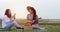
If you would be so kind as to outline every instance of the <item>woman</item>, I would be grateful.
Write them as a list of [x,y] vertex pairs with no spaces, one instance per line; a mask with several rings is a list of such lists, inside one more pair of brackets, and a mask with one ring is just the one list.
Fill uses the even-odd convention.
[[27,16],[27,21],[26,25],[30,25],[35,29],[36,28],[37,30],[39,25],[38,22],[38,16],[36,15],[36,11],[33,7],[29,6],[27,6],[27,9],[29,13]]
[[13,17],[11,14],[11,10],[10,9],[6,9],[5,14],[2,18],[1,16],[2,24],[2,28],[5,29],[11,29],[12,26],[15,25],[17,29],[24,29],[16,22],[15,18],[15,14]]

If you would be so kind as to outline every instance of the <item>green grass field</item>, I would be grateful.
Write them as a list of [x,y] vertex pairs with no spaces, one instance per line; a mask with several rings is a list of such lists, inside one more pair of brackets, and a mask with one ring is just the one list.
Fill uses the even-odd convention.
[[[60,25],[48,25],[48,24],[46,24],[44,25],[44,23],[47,23],[42,21],[42,24],[40,26],[41,28],[47,28],[48,29],[48,32],[60,32]],[[21,30],[7,30],[7,31],[2,31],[1,29],[0,32],[23,32]],[[20,20],[21,21],[17,20],[18,23],[20,23],[22,25],[23,22],[25,22],[25,20]],[[24,32],[33,32],[33,30],[29,30]],[[0,27],[1,27],[1,21],[0,21]],[[43,25],[42,24],[43,24]]]

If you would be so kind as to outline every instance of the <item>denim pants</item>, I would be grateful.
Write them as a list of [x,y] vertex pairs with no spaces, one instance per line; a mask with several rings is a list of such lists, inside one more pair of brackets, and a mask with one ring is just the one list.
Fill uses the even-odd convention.
[[35,27],[39,27],[39,24],[34,24],[31,26]]
[[39,24],[34,24],[32,25],[33,29],[40,29],[39,26]]
[[22,28],[22,26],[20,25],[14,20],[13,22],[8,24],[3,28],[1,29],[11,29],[13,25],[14,26],[17,28],[19,28],[17,27]]

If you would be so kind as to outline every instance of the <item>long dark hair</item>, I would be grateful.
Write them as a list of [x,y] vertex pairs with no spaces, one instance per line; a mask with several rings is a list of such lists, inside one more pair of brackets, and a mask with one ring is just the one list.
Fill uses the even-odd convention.
[[33,12],[33,20],[37,19],[36,18],[36,10],[33,8],[35,7],[27,6],[27,10],[31,9]]
[[6,9],[5,14],[6,15],[8,15],[6,16],[10,18],[11,17],[11,13],[9,16],[9,13],[10,9]]

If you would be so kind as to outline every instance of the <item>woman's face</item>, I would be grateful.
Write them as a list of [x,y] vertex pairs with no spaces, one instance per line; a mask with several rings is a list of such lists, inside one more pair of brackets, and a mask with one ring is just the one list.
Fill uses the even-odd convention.
[[30,14],[33,14],[33,10],[31,9],[29,9]]
[[8,14],[11,15],[11,10],[10,11],[9,9]]

